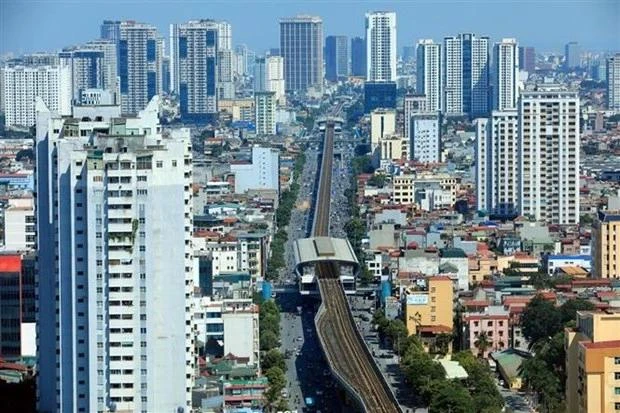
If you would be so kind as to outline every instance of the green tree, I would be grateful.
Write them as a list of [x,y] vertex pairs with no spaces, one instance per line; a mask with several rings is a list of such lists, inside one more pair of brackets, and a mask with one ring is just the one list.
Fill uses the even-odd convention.
[[540,405],[540,411],[545,412],[554,412],[560,406],[563,395],[561,389],[560,378],[550,370],[544,361],[539,358],[535,357],[525,360],[521,365],[519,371],[526,386],[537,393]]
[[272,348],[263,355],[261,361],[261,365],[262,369],[266,371],[273,367],[279,367],[282,371],[286,371],[286,366],[284,358],[282,354],[278,349]]
[[477,349],[478,353],[478,357],[484,357],[485,352],[491,347],[492,343],[489,338],[487,333],[485,332],[481,332],[478,336],[474,342],[474,344]]
[[434,351],[439,354],[444,355],[448,353],[449,347],[453,340],[453,335],[449,333],[441,333],[435,338],[434,347]]
[[260,333],[260,347],[261,351],[268,351],[275,348],[279,345],[278,338],[276,334],[272,331],[268,330]]
[[582,299],[573,299],[565,302],[560,308],[560,312],[562,323],[565,324],[571,321],[576,320],[576,315],[577,311],[592,311],[596,309],[596,306],[590,301]]
[[406,340],[409,334],[406,326],[404,322],[399,319],[394,320],[390,320],[387,325],[385,329],[385,334],[392,342],[394,348],[398,351],[402,341]]
[[562,320],[560,312],[552,302],[546,300],[541,296],[537,294],[526,306],[521,317],[521,324],[524,337],[530,342],[531,347],[540,340],[549,338],[562,329]]
[[436,382],[434,386],[429,408],[431,412],[469,413],[474,412],[474,405],[473,400],[469,392],[459,382],[444,380]]

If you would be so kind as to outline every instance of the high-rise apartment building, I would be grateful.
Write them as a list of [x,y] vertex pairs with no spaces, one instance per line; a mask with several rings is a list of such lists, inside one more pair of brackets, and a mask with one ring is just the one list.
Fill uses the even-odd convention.
[[366,69],[367,65],[366,60],[366,46],[365,39],[360,37],[353,37],[351,40],[351,75],[359,77],[366,77]]
[[620,53],[615,53],[615,54],[607,58],[606,66],[607,80],[607,107],[609,110],[620,111]]
[[579,98],[576,92],[540,87],[535,91],[528,91],[521,94],[518,107],[519,152],[518,156],[520,161],[519,170],[520,179],[518,191],[521,195],[520,214],[533,216],[537,220],[542,220],[556,224],[574,224],[579,222],[579,190],[580,118]]
[[325,42],[325,78],[330,81],[335,82],[347,78],[349,74],[349,63],[348,40],[347,36],[327,36]]
[[482,118],[476,119],[476,189],[477,209],[504,216],[516,216],[519,212],[519,203],[520,195],[518,191],[519,185],[518,130],[518,121],[517,110],[511,111],[493,111],[490,118]]
[[103,61],[104,73],[103,88],[114,95],[116,102],[120,103],[120,94],[118,78],[118,55],[117,42],[113,40],[101,39],[88,42],[84,45],[84,48],[90,50],[97,50],[103,52]]
[[413,114],[428,112],[427,107],[427,100],[425,95],[421,94],[422,95],[405,95],[403,102],[403,110],[404,118],[403,127],[405,137],[409,142],[410,138],[410,134],[411,130],[410,125],[410,121]]
[[232,28],[231,24],[225,21],[218,21],[217,52],[217,93],[218,99],[234,99],[235,95],[234,74],[234,66],[233,62],[234,58],[234,51],[232,45]]
[[77,49],[73,50],[66,50],[59,53],[60,66],[66,66],[71,73],[72,85],[72,100],[78,100],[83,90],[90,89],[105,89],[105,57],[103,51],[82,49]]
[[593,275],[598,278],[620,278],[620,211],[599,211],[593,232],[593,254],[594,268]]
[[189,128],[162,132],[158,119],[158,100],[156,96],[136,117],[120,118],[120,107],[74,107],[72,117],[61,117],[50,111],[41,100],[37,100],[36,146],[36,165],[38,277],[37,347],[38,355],[37,410],[41,412],[92,412],[111,411],[186,412],[190,410],[194,371],[193,311],[190,296],[193,292],[192,201],[192,173],[191,144]]
[[275,92],[265,91],[260,92],[255,92],[255,110],[256,116],[255,123],[257,135],[276,135],[276,96]]
[[242,194],[248,190],[259,189],[271,189],[279,192],[279,169],[280,165],[279,158],[279,153],[277,149],[254,146],[252,149],[251,162],[231,164],[231,172],[235,174],[235,193]]
[[396,81],[397,48],[396,19],[396,12],[376,11],[366,13],[366,48],[367,68],[366,72],[368,81]]
[[519,46],[519,69],[523,70],[531,74],[535,72],[536,64],[536,55],[534,47],[527,47]]
[[262,92],[266,91],[266,77],[267,79],[266,70],[267,72],[266,63],[266,57],[257,57],[255,61],[254,67],[253,82],[253,88],[254,92]]
[[442,65],[442,79],[444,113],[448,115],[468,115],[473,118],[487,115],[489,111],[489,84],[490,80],[489,67],[489,38],[469,33],[444,38],[444,45]]
[[122,22],[120,21],[104,20],[100,28],[100,35],[101,39],[105,39],[110,40],[117,43],[121,41],[121,26]]
[[134,114],[144,109],[152,97],[161,93],[163,80],[162,66],[163,56],[163,40],[158,34],[154,26],[133,21],[123,21],[120,25],[119,56],[119,71],[122,114]]
[[20,126],[29,127],[35,124],[36,119],[35,112],[35,98],[40,97],[51,110],[57,111],[61,114],[68,115],[70,110],[72,95],[71,68],[65,65],[55,66],[5,66],[0,70],[2,90],[0,97],[2,101],[0,105],[5,113],[5,126]]
[[406,128],[410,129],[409,135],[410,137],[410,158],[419,162],[430,163],[436,163],[440,161],[440,119],[439,112],[427,112],[425,113],[416,113],[411,115],[409,123]]
[[280,19],[280,54],[284,60],[284,75],[287,91],[304,91],[310,88],[322,90],[323,76],[323,23],[321,18],[317,16],[298,15],[294,17]]
[[501,111],[516,109],[517,105],[519,90],[518,86],[519,76],[519,56],[517,43],[516,39],[502,39],[502,41],[494,45],[493,74],[493,109]]
[[211,20],[198,20],[180,24],[174,24],[170,27],[172,51],[172,66],[174,73],[173,79],[175,83],[173,87],[179,96],[181,117],[188,119],[200,119],[207,118],[217,113],[217,55],[219,23]]
[[581,51],[578,42],[572,41],[565,45],[564,61],[564,65],[565,69],[570,70],[581,66]]
[[565,336],[566,400],[566,413],[613,413],[620,410],[620,331],[618,327],[620,323],[620,311],[609,311],[603,312],[577,312],[576,328],[566,330]]
[[10,198],[7,206],[4,211],[4,246],[6,250],[14,251],[34,250],[36,239],[36,231],[34,211],[34,201],[32,197],[24,197],[22,198]]
[[371,150],[373,153],[381,140],[382,139],[396,133],[396,111],[387,109],[376,109],[371,114],[371,127],[370,136]]
[[416,64],[417,68],[416,75],[417,73],[416,89],[417,93],[426,97],[426,109],[429,111],[441,111],[441,100],[441,45],[436,43],[430,39],[423,39],[418,42],[416,51],[417,59]]
[[278,56],[256,57],[254,68],[254,92],[264,92],[266,91],[275,92],[276,103],[284,104],[285,100],[284,62],[282,57]]

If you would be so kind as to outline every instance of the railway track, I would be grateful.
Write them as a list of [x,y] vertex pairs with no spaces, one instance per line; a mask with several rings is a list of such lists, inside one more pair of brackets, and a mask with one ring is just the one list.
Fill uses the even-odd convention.
[[[330,262],[323,262],[317,265],[318,281],[322,302],[322,307],[315,321],[319,337],[327,358],[334,373],[353,393],[358,402],[362,404],[365,411],[369,413],[393,413],[401,411],[393,395],[374,362],[355,326],[339,277],[337,264]],[[326,127],[318,195],[316,209],[313,236],[328,236],[331,195],[334,129],[334,125],[328,123]]]

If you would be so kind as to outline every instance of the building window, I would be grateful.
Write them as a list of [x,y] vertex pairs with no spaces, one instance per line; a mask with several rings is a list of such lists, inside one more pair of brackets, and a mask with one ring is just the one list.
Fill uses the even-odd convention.
[[614,389],[615,395],[620,395],[620,387],[615,387]]
[[163,161],[156,161],[156,167],[158,168],[162,168],[163,166]]
[[615,372],[615,380],[620,380],[620,372]]

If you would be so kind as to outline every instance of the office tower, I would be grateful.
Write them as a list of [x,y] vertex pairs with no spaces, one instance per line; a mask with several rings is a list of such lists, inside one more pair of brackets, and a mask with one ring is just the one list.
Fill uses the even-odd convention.
[[417,49],[416,76],[417,76],[416,87],[417,93],[426,97],[426,110],[431,111],[441,111],[441,45],[436,43],[430,39],[423,39],[418,42]]
[[366,43],[364,38],[358,37],[353,37],[351,40],[351,75],[359,77],[366,77]]
[[102,51],[104,56],[103,61],[104,73],[103,88],[113,94],[116,102],[120,103],[120,94],[118,78],[118,57],[117,42],[105,39],[100,39],[87,42],[84,46],[85,49]]
[[609,110],[620,111],[620,53],[615,53],[614,55],[607,58],[606,68],[607,78],[607,107]]
[[349,57],[348,52],[348,38],[345,36],[327,36],[325,43],[325,78],[330,81],[335,82],[347,78],[349,73],[348,66],[348,61]]
[[284,66],[284,59],[280,56],[275,55],[266,57],[266,90],[268,91],[275,92],[276,100],[278,104],[283,105],[285,104],[285,89]]
[[176,83],[172,86],[179,96],[181,117],[186,119],[207,120],[217,113],[217,42],[219,26],[217,22],[210,20],[196,20],[181,24],[173,24],[170,29],[171,37],[172,68],[174,72],[173,78]]
[[532,216],[537,220],[542,220],[555,224],[575,224],[579,222],[579,153],[580,149],[579,106],[579,98],[576,92],[539,88],[539,90],[523,92],[518,105],[519,155],[520,160],[519,171],[520,176],[519,191],[521,195],[520,214]]
[[477,209],[493,214],[511,218],[518,215],[520,194],[518,190],[519,186],[518,129],[518,117],[516,109],[511,111],[493,111],[491,117],[476,119],[476,189]]
[[42,412],[121,411],[176,412],[190,410],[194,371],[193,310],[189,296],[193,293],[192,202],[192,176],[190,129],[176,129],[162,133],[158,118],[159,98],[155,97],[137,117],[121,118],[119,106],[101,107],[94,115],[92,108],[74,107],[72,118],[61,118],[37,101],[36,158],[38,281],[37,345],[38,351],[37,410]]
[[427,112],[425,113],[416,113],[411,115],[410,122],[408,126],[409,131],[410,159],[426,163],[435,163],[440,162],[440,119],[439,112]]
[[364,84],[364,110],[366,114],[378,108],[388,108],[392,109],[396,108],[396,99],[397,95],[396,86],[396,82],[370,82],[366,81]]
[[370,118],[371,122],[370,139],[372,153],[383,138],[395,134],[396,130],[396,110],[377,109],[372,111]]
[[132,21],[122,21],[120,27],[119,56],[119,68],[121,103],[122,114],[134,114],[145,108],[152,97],[161,93],[162,89],[162,79],[163,40],[158,34],[154,26]]
[[279,168],[280,166],[278,149],[272,148],[266,148],[255,146],[252,149],[252,162],[232,164],[230,167],[235,176],[235,194],[244,194],[247,190],[258,189],[267,189],[274,190],[279,192]]
[[536,62],[536,56],[534,47],[529,47],[519,46],[519,69],[527,72],[531,74],[535,72]]
[[322,19],[317,16],[298,15],[290,18],[284,18],[280,20],[280,53],[284,60],[284,76],[287,91],[304,91],[311,87],[322,91],[323,75],[323,28]]
[[74,50],[66,50],[59,53],[59,64],[66,67],[70,71],[72,80],[72,100],[78,100],[83,90],[90,89],[105,89],[105,63],[104,52],[99,50],[76,49]]
[[594,267],[593,276],[599,278],[620,278],[620,261],[617,260],[620,255],[620,211],[617,210],[613,211],[609,211],[599,211],[593,232],[593,255]]
[[565,345],[566,353],[565,357],[566,379],[566,413],[575,413],[592,412],[609,413],[617,411],[620,406],[620,392],[618,382],[620,378],[620,331],[618,327],[620,320],[620,311],[611,309],[601,312],[577,311],[576,327],[565,329]]
[[267,77],[266,72],[267,71],[266,64],[266,57],[257,57],[255,61],[253,79],[253,88],[254,92],[262,92],[266,91],[266,81]]
[[276,121],[275,117],[276,113],[276,99],[275,92],[265,91],[255,92],[255,110],[256,116],[255,120],[256,132],[257,135],[276,135]]
[[572,41],[565,45],[564,64],[565,69],[568,70],[574,69],[580,67],[581,63],[581,53],[579,45],[577,42]]
[[1,71],[3,90],[1,96],[3,102],[0,106],[4,108],[6,126],[20,126],[29,127],[35,124],[36,119],[35,112],[35,98],[39,97],[49,106],[50,110],[58,111],[61,115],[69,115],[72,95],[71,74],[70,68],[66,66],[16,66],[12,67],[4,66]]
[[367,81],[396,81],[397,46],[396,43],[396,13],[392,12],[377,11],[366,13],[366,33]]
[[35,254],[20,254],[10,253],[0,255],[0,356],[7,357],[32,356],[36,354],[36,338],[35,321],[36,313],[35,290]]
[[500,111],[511,110],[516,109],[517,105],[519,91],[518,84],[519,78],[518,49],[516,39],[502,39],[502,42],[494,44],[493,75],[494,82],[493,87],[493,108]]
[[477,36],[471,32],[452,37],[446,37],[444,41],[442,77],[443,97],[444,112],[448,115],[468,115],[473,118],[487,115],[489,111],[489,38]]

